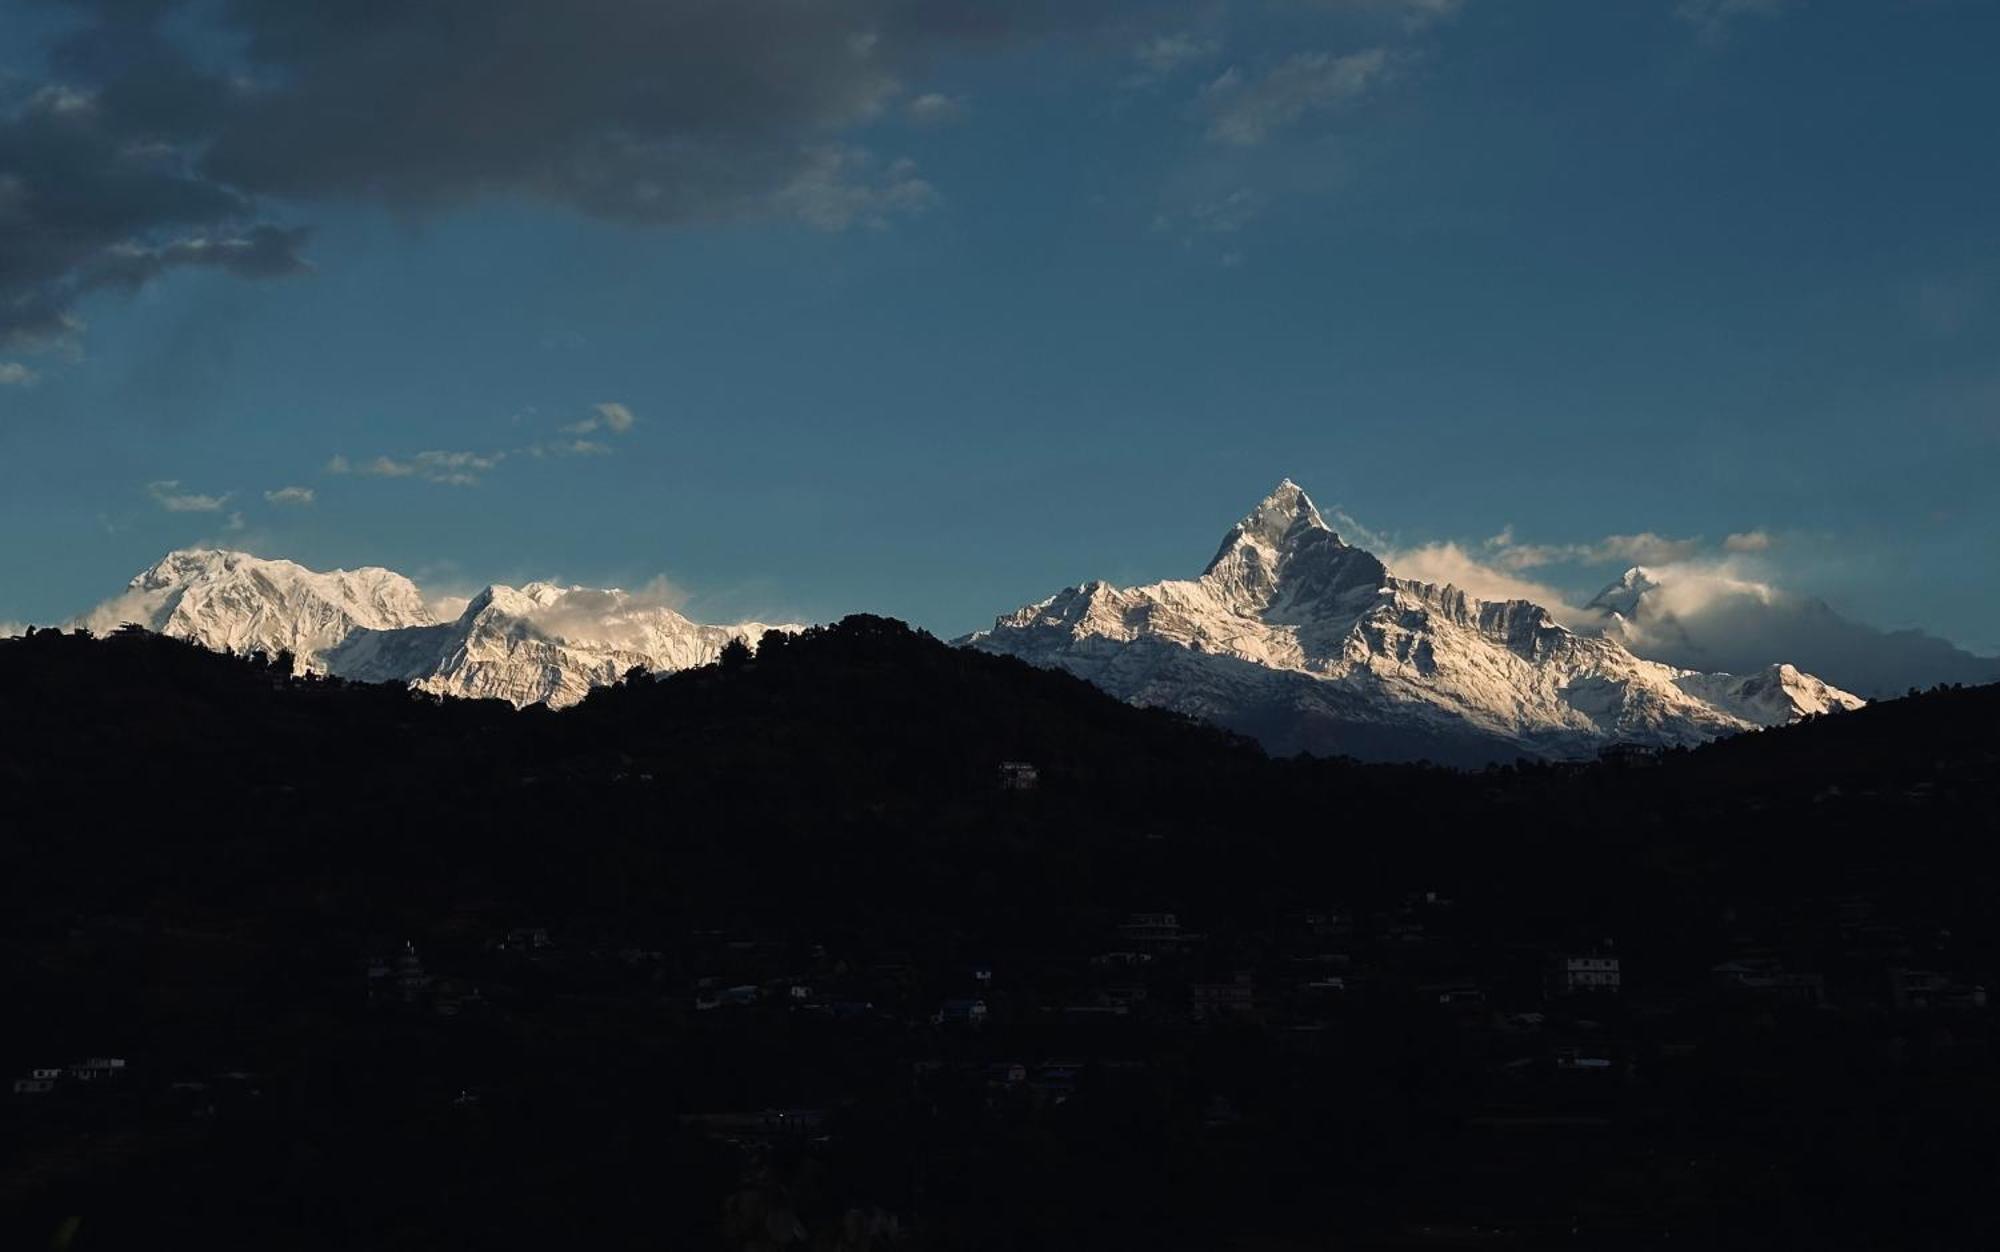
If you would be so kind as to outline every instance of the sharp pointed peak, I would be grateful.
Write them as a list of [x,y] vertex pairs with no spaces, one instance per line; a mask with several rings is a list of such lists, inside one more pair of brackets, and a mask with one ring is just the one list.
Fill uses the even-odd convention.
[[1232,537],[1250,535],[1277,546],[1300,530],[1326,531],[1330,529],[1305,490],[1287,476],[1253,508],[1238,524]]
[[1317,558],[1354,551],[1329,527],[1305,491],[1287,477],[1231,529],[1204,571],[1204,577],[1220,574],[1231,580],[1244,580],[1244,586],[1272,590],[1280,570],[1303,552],[1311,551]]

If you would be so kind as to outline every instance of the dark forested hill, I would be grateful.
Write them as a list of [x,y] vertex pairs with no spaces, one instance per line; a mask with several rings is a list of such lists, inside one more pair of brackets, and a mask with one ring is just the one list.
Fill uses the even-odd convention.
[[[1963,1203],[1993,1178],[2000,1105],[1985,988],[2000,965],[1992,812],[2000,797],[2000,688],[1939,690],[1687,752],[1471,772],[1268,758],[1243,739],[1114,701],[1079,681],[860,617],[662,679],[635,677],[559,714],[322,681],[138,632],[102,639],[46,632],[0,643],[0,990],[15,1025],[0,1043],[14,1091],[0,1137],[0,1245],[122,1247],[802,1247],[1407,1246],[1459,1235],[1502,1246],[1645,1243],[1959,1246],[1984,1219]],[[1621,985],[1583,995],[1564,981],[1568,959],[1615,963]]]

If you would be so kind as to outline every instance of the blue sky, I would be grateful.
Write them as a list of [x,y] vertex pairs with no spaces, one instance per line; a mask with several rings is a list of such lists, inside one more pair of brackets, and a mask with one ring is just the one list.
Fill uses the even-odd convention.
[[[950,4],[859,3],[793,32],[784,5],[751,35],[709,29],[714,99],[674,82],[606,96],[603,46],[654,37],[620,0],[565,8],[569,27],[490,78],[436,72],[464,30],[409,32],[382,84],[349,73],[352,33],[294,21],[272,4],[0,4],[0,69],[13,129],[0,139],[0,215],[41,214],[2,247],[0,381],[0,620],[53,621],[103,598],[170,547],[218,542],[317,566],[387,564],[443,591],[549,575],[600,586],[669,578],[697,616],[820,619],[867,608],[954,635],[1070,582],[1193,575],[1231,521],[1286,475],[1424,572],[1521,582],[1576,603],[1638,557],[1822,596],[1848,616],[2000,651],[2000,492],[1999,5],[1929,2],[1290,0],[1020,8],[985,22]],[[215,204],[183,211],[63,155],[97,141],[124,161],[141,141],[172,149],[177,178]],[[60,266],[49,259],[84,198],[126,198]],[[256,100],[188,87],[205,74]]]

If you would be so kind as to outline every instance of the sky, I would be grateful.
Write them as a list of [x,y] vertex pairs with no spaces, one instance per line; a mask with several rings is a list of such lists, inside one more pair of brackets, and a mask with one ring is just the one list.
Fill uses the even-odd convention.
[[1687,584],[1825,601],[1846,618],[2000,653],[2000,74],[2000,6],[1977,0],[1150,0],[855,0],[851,3],[471,0],[302,6],[289,0],[0,0],[0,621],[56,622],[108,596],[170,548],[220,544],[323,568],[386,565],[444,594],[534,578],[631,587],[664,578],[699,619],[823,620],[866,609],[952,635],[1091,577],[1126,583],[1197,574],[1228,526],[1285,476],[1400,570],[1575,608],[1634,562],[1679,571]]

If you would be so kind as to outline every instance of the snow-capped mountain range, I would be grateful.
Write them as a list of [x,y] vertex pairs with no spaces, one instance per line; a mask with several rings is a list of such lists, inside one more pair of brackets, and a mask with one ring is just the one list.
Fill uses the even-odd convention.
[[[1398,577],[1377,557],[1340,539],[1298,486],[1287,480],[1232,529],[1200,577],[1127,588],[1090,582],[1010,613],[960,643],[1074,673],[1124,700],[1184,712],[1257,737],[1273,750],[1474,763],[1517,756],[1587,756],[1608,743],[1684,744],[1860,705],[1864,701],[1783,663],[1742,675],[1698,672],[1640,658],[1623,644],[1621,625],[1655,584],[1636,568],[1592,603],[1604,627],[1572,631],[1532,602],[1480,600],[1456,588]],[[703,626],[641,595],[543,583],[488,587],[459,608],[439,609],[409,578],[382,568],[321,572],[240,552],[200,549],[173,552],[74,623],[103,633],[129,623],[231,652],[291,652],[297,667],[360,681],[398,682],[438,694],[565,706],[636,667],[665,672],[707,663],[733,638],[754,644],[769,627],[758,622]]]
[[1641,659],[1608,634],[1575,633],[1527,601],[1481,601],[1457,589],[1397,577],[1374,555],[1341,541],[1298,486],[1287,480],[1231,530],[1201,576],[1125,589],[1092,581],[1008,614],[964,643],[1070,671],[1129,701],[1179,710],[1255,736],[1276,752],[1344,753],[1374,760],[1416,757],[1471,762],[1521,755],[1574,757],[1613,742],[1684,744],[1862,704],[1861,699],[1781,663],[1747,675],[1699,673]]
[[671,609],[618,589],[599,590],[534,582],[519,588],[489,585],[453,616],[441,616],[410,579],[381,567],[319,573],[293,563],[225,550],[176,550],[132,580],[124,593],[83,615],[74,623],[102,633],[129,623],[228,652],[292,652],[296,667],[359,681],[399,682],[439,694],[562,707],[579,702],[593,686],[613,682],[635,666],[666,672],[707,663],[733,638],[753,645],[769,627],[756,621],[720,626],[697,624]]

